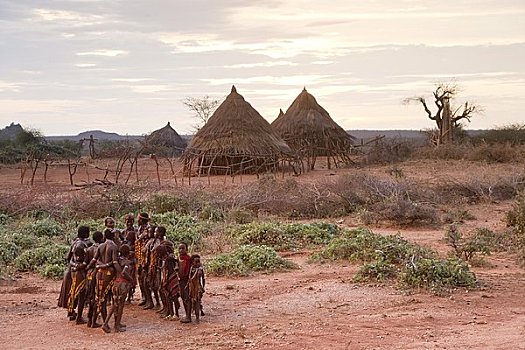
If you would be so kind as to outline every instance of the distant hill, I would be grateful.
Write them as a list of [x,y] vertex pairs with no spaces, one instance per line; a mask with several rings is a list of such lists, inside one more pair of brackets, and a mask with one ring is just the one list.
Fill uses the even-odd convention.
[[[420,130],[346,130],[349,134],[355,138],[358,143],[362,140],[365,142],[380,136],[384,136],[388,139],[412,139],[423,142],[426,142],[426,134]],[[53,141],[64,140],[79,141],[83,139],[89,139],[92,134],[95,140],[139,140],[144,138],[144,136],[138,135],[122,135],[112,132],[107,132],[99,130],[92,130],[79,133],[78,135],[65,136],[45,136],[45,140]],[[487,131],[485,130],[466,130],[470,136],[476,136]],[[189,142],[194,135],[180,135],[185,140]],[[14,127],[19,127],[22,129],[19,124],[15,124]],[[11,126],[0,131],[0,136],[2,132]]]
[[0,130],[0,140],[14,140],[20,132],[24,131],[21,125],[19,124],[11,123],[11,124],[3,129]]
[[74,141],[79,141],[83,139],[90,139],[91,135],[96,140],[116,140],[114,141],[123,140],[135,140],[142,139],[144,136],[132,135],[120,135],[116,133],[102,131],[100,130],[92,130],[90,131],[81,132],[77,135],[73,136],[74,135],[68,136],[46,136],[45,139],[51,141],[69,140]]

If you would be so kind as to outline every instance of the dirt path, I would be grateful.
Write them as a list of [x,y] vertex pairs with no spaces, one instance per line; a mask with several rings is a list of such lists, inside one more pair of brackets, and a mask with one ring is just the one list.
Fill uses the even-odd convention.
[[209,277],[205,303],[206,315],[200,324],[185,325],[178,322],[160,320],[154,312],[143,310],[134,304],[126,308],[124,318],[128,331],[121,334],[104,334],[101,330],[78,326],[66,320],[65,310],[54,307],[61,283],[27,275],[13,282],[2,281],[0,291],[0,349],[148,349],[182,346],[186,349],[468,349],[525,349],[525,300],[524,296],[525,273],[503,256],[491,257],[492,267],[476,271],[486,286],[476,291],[459,291],[448,297],[437,297],[424,292],[409,294],[390,286],[369,286],[352,283],[351,279],[358,267],[350,265],[313,265],[306,262],[306,256],[291,257],[301,268],[297,270],[269,275],[262,274],[238,279]]

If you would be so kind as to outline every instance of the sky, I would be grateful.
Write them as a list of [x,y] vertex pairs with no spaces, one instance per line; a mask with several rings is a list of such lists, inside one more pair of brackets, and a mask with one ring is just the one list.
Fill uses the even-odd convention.
[[232,85],[269,123],[277,117],[280,109],[286,110],[305,86],[338,124],[347,129],[427,129],[435,126],[419,105],[401,103],[407,97],[423,95],[429,98],[437,83],[455,82],[461,89],[454,103],[472,102],[484,106],[484,113],[474,117],[467,129],[482,129],[524,122],[525,70],[525,0],[442,0],[384,0],[364,1],[344,0],[316,1],[306,0],[47,0],[0,0],[0,128],[15,122],[49,135],[74,135],[87,130],[102,130],[122,134],[141,135],[162,127],[168,122],[182,135],[194,132],[197,120],[182,102],[185,97],[222,99],[229,94]]

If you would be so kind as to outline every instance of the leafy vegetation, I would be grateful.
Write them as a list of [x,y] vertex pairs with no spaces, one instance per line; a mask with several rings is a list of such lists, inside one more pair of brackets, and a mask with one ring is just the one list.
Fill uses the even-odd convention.
[[208,272],[213,275],[224,276],[243,276],[251,273],[255,271],[273,271],[294,268],[294,264],[280,257],[275,250],[270,247],[262,245],[241,245],[230,253],[226,254],[221,254],[214,257],[205,264]]
[[335,224],[325,223],[299,224],[300,223],[285,224],[277,222],[256,222],[248,224],[235,226],[231,229],[230,235],[240,244],[253,244],[269,246],[277,250],[295,250],[316,245],[325,244],[340,233],[339,227]]
[[364,263],[353,279],[357,282],[381,281],[398,279],[402,286],[410,288],[426,288],[434,292],[439,293],[458,287],[474,287],[476,283],[476,277],[469,269],[467,264],[459,259],[442,260],[436,257],[438,253],[407,241],[402,237],[393,235],[383,236],[376,234],[364,228],[344,232],[340,237],[334,238],[325,248],[312,256],[312,260],[322,262],[326,261],[341,260]]
[[460,259],[448,259],[446,260],[434,258],[420,257],[422,258],[410,260],[401,273],[401,279],[402,284],[410,288],[422,288],[429,289],[436,293],[440,293],[447,292],[458,287],[471,288],[475,287],[477,283],[476,276],[470,271],[467,263]]

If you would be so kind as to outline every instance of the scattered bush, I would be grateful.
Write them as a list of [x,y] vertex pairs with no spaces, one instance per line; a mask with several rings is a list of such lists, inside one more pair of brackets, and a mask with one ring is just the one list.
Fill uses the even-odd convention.
[[210,227],[205,223],[199,221],[191,216],[178,214],[177,212],[167,212],[162,214],[153,216],[152,224],[153,223],[160,226],[165,226],[167,231],[167,238],[173,242],[184,242],[190,246],[198,246],[201,242],[203,237],[210,232]]
[[206,269],[210,274],[220,276],[241,276],[246,275],[254,271],[273,271],[294,268],[294,264],[280,257],[275,250],[269,247],[261,245],[242,245],[230,253],[216,256],[206,263]]
[[14,265],[18,271],[44,271],[41,269],[46,269],[46,265],[57,265],[65,267],[65,258],[69,251],[70,247],[62,244],[48,244],[48,245],[23,251],[14,261]]
[[52,218],[48,217],[34,221],[23,222],[19,229],[22,233],[28,235],[34,235],[37,237],[59,237],[64,235],[65,233],[61,225]]
[[517,253],[518,253],[518,259],[520,263],[525,264],[525,190],[521,190],[516,197],[516,199],[512,209],[507,213],[506,219],[507,225],[511,227],[513,231],[512,233],[515,237]]
[[477,283],[476,276],[469,269],[467,263],[459,259],[450,259],[446,260],[422,257],[418,259],[411,259],[401,274],[401,281],[404,286],[411,288],[427,288],[436,293],[441,293],[448,292],[458,287],[471,288],[475,287]]
[[475,275],[469,271],[467,264],[458,259],[442,260],[436,258],[437,254],[433,251],[409,242],[398,236],[383,236],[375,234],[365,228],[345,232],[339,237],[334,238],[324,249],[312,256],[312,260],[322,261],[331,260],[346,260],[365,263],[353,279],[357,282],[379,282],[399,277],[403,285],[412,288],[416,287],[427,288],[435,292],[442,292],[455,287],[473,287],[476,283]]
[[240,244],[252,244],[269,246],[277,250],[294,250],[320,244],[326,244],[334,237],[339,234],[340,230],[336,224],[323,223],[301,224],[297,223],[291,224],[284,224],[276,222],[259,222],[233,227],[229,234]]
[[477,254],[486,255],[491,255],[491,246],[490,248],[492,232],[486,229],[478,229],[472,234],[466,237],[461,233],[457,225],[453,224],[447,227],[445,234],[445,241],[449,246],[453,248],[455,257],[466,261],[471,261]]

